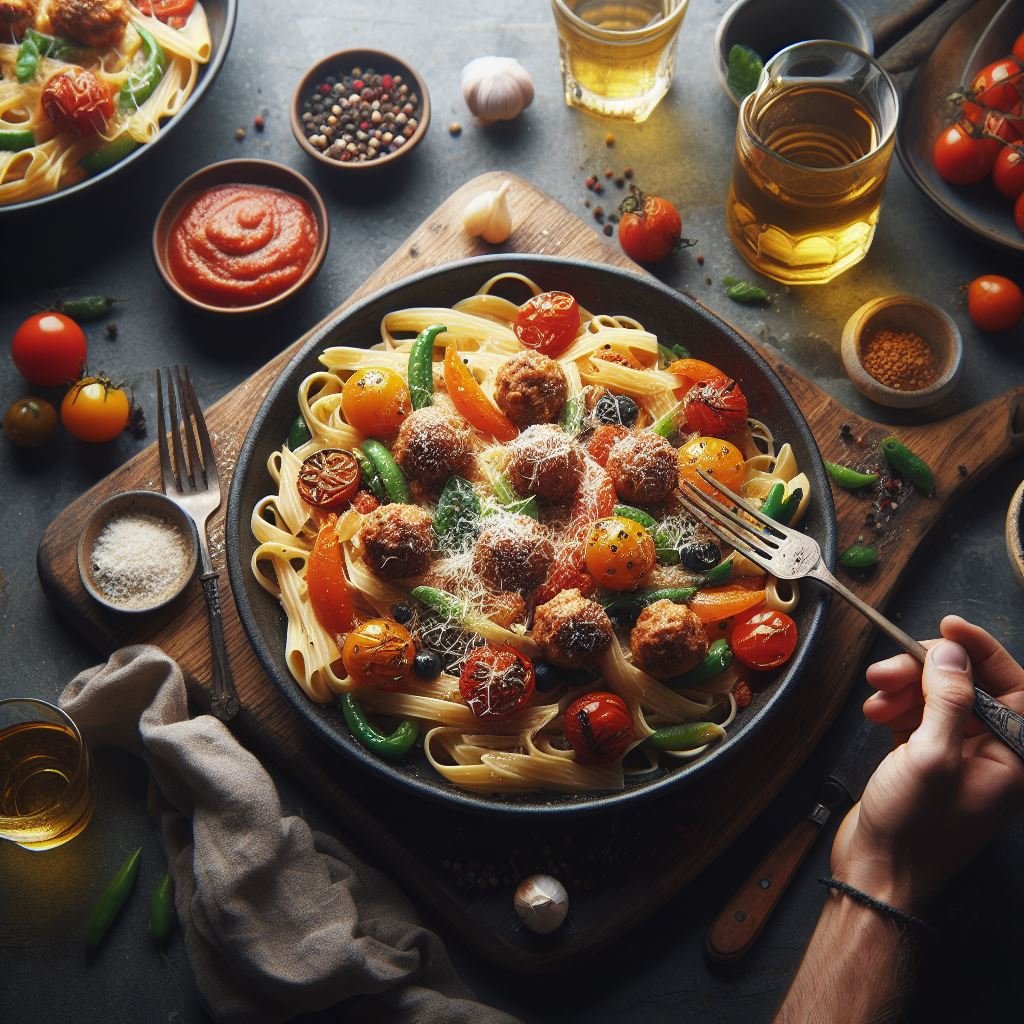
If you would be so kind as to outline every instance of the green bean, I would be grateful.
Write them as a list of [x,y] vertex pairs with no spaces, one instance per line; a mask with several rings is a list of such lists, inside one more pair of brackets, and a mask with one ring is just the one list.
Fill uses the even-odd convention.
[[772,485],[768,493],[764,499],[760,508],[761,513],[769,518],[776,519],[783,506],[785,493],[785,484],[779,482]]
[[368,721],[361,707],[352,694],[344,694],[340,700],[340,706],[346,722],[354,737],[366,748],[381,757],[390,760],[399,760],[405,757],[416,741],[419,731],[415,721],[403,719],[393,733],[386,736],[376,730]]
[[676,751],[698,748],[726,736],[726,731],[719,724],[708,722],[690,722],[658,728],[647,740],[659,750]]
[[159,880],[150,897],[148,922],[150,935],[159,944],[165,943],[169,937],[173,926],[174,916],[172,883],[169,873],[165,872]]
[[468,609],[462,600],[449,592],[431,586],[421,585],[410,590],[410,596],[424,605],[432,611],[449,620],[454,620],[461,623],[465,621]]
[[732,575],[733,565],[731,558],[723,561],[703,575],[702,585],[707,586],[711,586],[720,585],[728,582]]
[[13,129],[0,131],[0,151],[17,152],[30,148],[36,144],[34,132],[29,129]]
[[830,478],[839,486],[845,489],[856,489],[876,483],[880,476],[876,473],[864,473],[846,466],[823,460],[825,468]]
[[360,445],[363,455],[372,463],[380,478],[391,502],[412,504],[413,500],[404,474],[387,448],[377,440],[365,439]]
[[432,325],[421,331],[414,342],[409,354],[408,379],[413,409],[417,410],[432,405],[434,392],[433,373],[433,357],[434,343],[437,336],[446,331],[445,325]]
[[929,466],[895,437],[889,436],[881,442],[883,454],[891,467],[902,477],[907,480],[927,496],[932,496],[935,491],[935,482],[933,473]]
[[95,174],[107,169],[123,159],[136,149],[141,144],[125,132],[112,140],[104,143],[82,156],[79,163],[88,173]]
[[361,483],[383,504],[389,503],[390,499],[384,484],[373,463],[359,451],[355,449],[354,454],[360,467],[361,473]]
[[448,479],[440,494],[433,521],[433,528],[436,535],[457,547],[468,538],[475,537],[478,532],[482,506],[478,495],[469,481],[459,476],[455,475]]
[[53,309],[78,321],[89,321],[99,319],[109,314],[114,305],[125,300],[102,295],[90,295],[60,300],[53,304]]
[[312,436],[304,416],[300,413],[292,422],[289,429],[287,445],[290,450],[294,451],[310,441]]
[[688,672],[671,680],[671,685],[675,687],[689,688],[703,683],[722,672],[732,664],[733,658],[733,653],[728,642],[724,638],[717,640],[711,644],[705,657],[702,662]]
[[87,947],[94,948],[99,944],[130,895],[137,879],[141,852],[141,847],[135,850],[122,865],[102,893],[94,907],[85,929],[84,939]]
[[677,603],[686,603],[697,593],[702,585],[696,585],[691,587],[681,588],[668,588],[646,591],[640,591],[612,600],[606,607],[607,615],[629,620],[636,618],[645,607],[659,600],[667,600]]
[[878,549],[873,546],[854,545],[847,548],[840,556],[840,563],[847,568],[866,568],[876,564],[879,559]]
[[581,395],[575,394],[569,396],[563,406],[559,416],[558,423],[562,430],[573,436],[578,434],[582,426],[584,411],[584,403]]
[[139,107],[153,92],[163,77],[167,63],[164,51],[151,33],[136,21],[134,26],[142,41],[141,47],[143,59],[142,64],[138,71],[130,72],[120,91],[119,102],[122,107],[127,109]]

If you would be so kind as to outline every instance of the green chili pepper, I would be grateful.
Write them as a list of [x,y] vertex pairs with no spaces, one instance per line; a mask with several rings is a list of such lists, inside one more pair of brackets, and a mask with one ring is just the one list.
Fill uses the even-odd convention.
[[606,607],[606,611],[609,616],[616,616],[625,620],[635,619],[645,607],[659,600],[667,600],[677,603],[687,603],[701,588],[701,584],[684,588],[669,588],[646,591],[640,591],[612,600]]
[[839,486],[846,489],[856,489],[876,483],[880,476],[876,473],[864,473],[845,466],[824,460],[824,466],[830,478]]
[[135,884],[138,875],[141,846],[133,852],[120,868],[98,899],[87,923],[84,936],[86,946],[93,949],[97,946],[126,902]]
[[162,944],[169,938],[174,922],[173,893],[170,875],[165,872],[161,877],[151,895],[149,906],[149,931],[151,936],[157,943]]
[[671,680],[672,686],[687,688],[701,684],[719,674],[731,665],[734,656],[728,642],[724,638],[717,640],[711,644],[703,661],[690,671]]
[[372,463],[380,478],[391,502],[412,504],[413,500],[404,473],[395,461],[389,450],[381,443],[372,439],[365,439],[360,445],[363,455]]
[[445,325],[432,325],[421,331],[414,342],[409,354],[408,379],[413,409],[417,410],[432,405],[434,392],[433,375],[433,357],[434,343],[437,336],[446,331]]
[[479,497],[469,481],[457,475],[449,478],[440,494],[433,521],[433,528],[438,537],[456,546],[460,545],[466,540],[475,537],[479,530],[479,522],[482,509]]
[[659,419],[649,428],[651,432],[659,435],[671,440],[677,431],[677,418],[683,409],[683,404],[679,403],[671,410]]
[[463,601],[454,595],[435,587],[422,585],[412,588],[410,596],[446,619],[462,622],[466,619],[467,609]]
[[134,26],[141,39],[143,60],[140,68],[130,74],[120,90],[119,103],[124,108],[137,108],[151,95],[163,77],[167,63],[165,54],[162,48],[150,32],[135,21]]
[[34,133],[31,129],[0,130],[0,151],[17,152],[36,145]]
[[406,756],[418,737],[418,726],[411,720],[403,719],[394,732],[386,737],[371,726],[358,702],[351,694],[344,694],[340,700],[340,706],[347,724],[354,737],[366,748],[381,757],[390,760],[400,760]]
[[676,751],[691,749],[703,746],[725,736],[726,732],[719,724],[708,722],[689,722],[660,728],[648,737],[649,742],[659,750]]
[[300,413],[293,421],[289,428],[287,445],[289,449],[294,451],[310,441],[312,436],[304,416]]
[[383,504],[389,503],[390,499],[384,484],[373,463],[357,450],[353,452],[361,469],[361,483]]
[[931,469],[921,458],[913,453],[895,437],[889,436],[881,442],[883,454],[892,468],[927,496],[932,496],[935,491],[935,480]]
[[125,132],[112,140],[104,143],[83,155],[79,163],[88,173],[95,174],[107,169],[123,159],[136,149],[141,144]]
[[53,309],[78,321],[89,321],[99,319],[109,314],[114,305],[125,300],[101,295],[91,295],[61,300],[54,303]]
[[771,303],[772,299],[770,295],[764,288],[728,275],[722,278],[727,296],[735,301],[748,304],[753,303]]
[[840,555],[840,563],[847,568],[866,568],[877,563],[879,559],[878,549],[873,546],[852,545]]
[[703,586],[711,586],[720,585],[728,582],[732,575],[733,565],[731,559],[724,560],[704,574],[703,581]]

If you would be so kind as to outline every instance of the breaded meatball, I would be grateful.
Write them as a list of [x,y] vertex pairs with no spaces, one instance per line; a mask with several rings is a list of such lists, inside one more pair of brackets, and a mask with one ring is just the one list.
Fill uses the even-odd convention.
[[432,486],[442,484],[453,474],[465,475],[472,461],[472,432],[467,422],[455,413],[435,406],[429,406],[412,412],[402,424],[393,448],[393,456],[409,478]]
[[539,646],[545,659],[555,665],[568,668],[581,668],[592,667],[608,649],[613,639],[613,630],[610,620],[601,605],[582,596],[578,589],[564,590],[551,600],[537,607],[534,618],[532,636]]
[[506,470],[513,487],[520,495],[535,495],[544,502],[555,505],[570,504],[581,482],[585,466],[585,456],[579,444],[557,426],[544,424],[530,427],[507,446],[508,456]]
[[8,42],[20,40],[26,28],[31,27],[34,22],[38,4],[37,0],[0,0],[0,42]]
[[568,398],[568,383],[564,371],[556,361],[538,351],[528,350],[515,356],[502,365],[495,378],[494,399],[499,408],[519,427],[555,421]]
[[493,586],[502,591],[526,591],[538,586],[544,579],[553,558],[553,547],[542,528],[535,520],[523,515],[501,515],[488,520],[488,524],[477,539],[473,554],[472,568]]
[[649,432],[634,432],[622,438],[610,448],[605,466],[620,498],[627,502],[642,505],[652,505],[663,501],[670,495],[678,480],[678,459],[676,451],[668,440],[657,434]]
[[363,546],[365,561],[375,574],[386,579],[406,577],[423,572],[429,566],[434,537],[431,514],[417,506],[402,504],[387,504],[375,510],[365,517],[359,535]]
[[100,49],[116,45],[121,39],[129,19],[128,7],[125,0],[52,0],[49,10],[52,27],[56,34],[70,39],[89,47]]
[[661,599],[646,607],[639,616],[630,636],[630,643],[634,664],[657,679],[667,679],[678,676],[692,668],[706,655],[709,646],[702,622],[694,612],[684,605]]

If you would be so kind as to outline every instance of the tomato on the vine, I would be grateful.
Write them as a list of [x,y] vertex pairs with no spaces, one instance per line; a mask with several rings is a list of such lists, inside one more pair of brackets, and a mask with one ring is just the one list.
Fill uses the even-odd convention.
[[564,729],[566,738],[582,763],[605,764],[619,759],[634,742],[634,734],[631,716],[625,702],[616,694],[608,692],[593,692],[581,696],[566,708],[564,719]]
[[1000,193],[1011,200],[1016,200],[1024,191],[1024,150],[1011,146],[1005,146],[997,158],[992,173],[993,182]]
[[57,417],[55,408],[45,400],[32,395],[15,401],[8,409],[3,418],[3,431],[14,444],[20,447],[32,448],[41,446],[51,439],[56,429]]
[[80,377],[86,364],[87,346],[86,337],[77,323],[61,313],[44,312],[29,317],[17,328],[12,341],[12,358],[18,370],[31,383],[43,388],[63,385]]
[[619,236],[621,247],[627,256],[639,263],[653,263],[662,261],[683,244],[681,216],[675,206],[668,200],[658,196],[646,195],[634,185],[631,189],[631,195],[625,198],[620,205]]
[[737,659],[750,668],[764,671],[777,668],[789,660],[795,650],[798,638],[796,624],[790,616],[778,610],[761,608],[738,618],[732,631],[731,646]]
[[936,141],[933,150],[933,163],[940,177],[951,184],[962,185],[974,184],[983,180],[991,170],[997,154],[987,143],[994,144],[998,149],[999,143],[981,138],[973,133],[973,128],[970,124],[959,121],[943,130]]
[[982,275],[970,283],[967,294],[969,315],[976,326],[986,332],[1008,331],[1024,318],[1024,293],[1019,286],[1009,279],[999,275]]
[[104,131],[114,112],[114,103],[111,91],[88,70],[72,66],[67,70],[53,75],[46,83],[39,98],[43,112],[57,130],[80,136],[90,136]]
[[511,646],[500,646],[487,643],[471,651],[460,672],[459,692],[476,718],[505,719],[522,709],[530,700],[535,690],[535,669],[530,659]]
[[382,689],[395,689],[406,679],[412,668],[416,655],[415,643],[407,629],[392,619],[378,618],[365,621],[346,634],[342,649],[342,661],[347,672],[357,684]]
[[84,378],[73,384],[61,403],[60,415],[62,426],[78,440],[91,443],[103,443],[113,440],[128,426],[131,410],[131,402],[125,389],[113,385],[106,377],[95,376]]
[[1011,57],[1005,57],[991,63],[978,72],[971,85],[971,99],[965,99],[962,105],[964,115],[974,123],[979,123],[987,110],[1011,111],[1020,100],[1019,86],[1024,79],[1024,74],[1019,63]]
[[688,429],[702,434],[720,437],[738,430],[745,423],[749,413],[748,403],[738,383],[730,378],[720,376],[699,381],[692,386],[683,399]]
[[346,421],[363,435],[375,438],[388,439],[394,436],[412,409],[411,396],[407,384],[399,374],[386,367],[366,367],[356,371],[345,382],[342,389],[341,406]]
[[513,324],[514,333],[522,345],[553,358],[562,352],[573,342],[580,328],[581,316],[578,301],[565,291],[548,291],[534,296],[520,306]]

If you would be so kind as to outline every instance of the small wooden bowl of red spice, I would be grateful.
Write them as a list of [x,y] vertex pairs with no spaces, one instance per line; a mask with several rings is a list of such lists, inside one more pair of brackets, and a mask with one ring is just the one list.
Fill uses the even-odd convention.
[[960,331],[951,317],[935,304],[911,295],[894,295],[874,299],[861,306],[846,323],[841,341],[841,358],[852,384],[867,397],[880,404],[895,408],[917,408],[932,404],[947,396],[955,387],[962,369],[963,345]]

